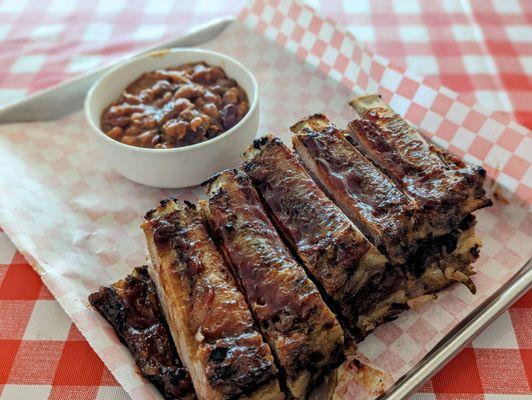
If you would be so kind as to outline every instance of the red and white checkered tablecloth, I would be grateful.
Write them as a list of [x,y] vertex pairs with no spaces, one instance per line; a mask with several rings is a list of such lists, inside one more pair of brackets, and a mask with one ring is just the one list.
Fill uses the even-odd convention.
[[[436,77],[445,85],[461,93],[468,93],[489,109],[512,113],[515,120],[532,128],[532,1],[478,0],[468,2],[461,0],[430,1],[414,0],[335,0],[309,2],[328,16],[347,26],[361,40],[378,53],[421,74]],[[193,2],[102,0],[95,2],[58,0],[48,1],[26,0],[0,0],[0,105],[22,98],[29,93],[51,86],[114,60],[120,56],[152,45],[177,35],[196,25],[222,15],[236,14],[243,1],[226,2],[207,0]],[[31,267],[16,250],[5,234],[0,232],[0,399],[126,399],[127,395],[119,386],[53,298]],[[529,292],[414,395],[413,399],[498,399],[519,400],[532,398],[532,292]]]

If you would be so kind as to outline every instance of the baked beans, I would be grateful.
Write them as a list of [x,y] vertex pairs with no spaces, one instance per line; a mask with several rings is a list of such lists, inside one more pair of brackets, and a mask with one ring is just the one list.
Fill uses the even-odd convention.
[[121,97],[105,109],[101,118],[101,127],[108,136],[127,145],[150,148],[175,148],[199,143],[215,137],[233,127],[245,116],[249,109],[249,102],[245,92],[234,79],[229,78],[221,67],[208,65],[205,61],[145,73],[127,87]]

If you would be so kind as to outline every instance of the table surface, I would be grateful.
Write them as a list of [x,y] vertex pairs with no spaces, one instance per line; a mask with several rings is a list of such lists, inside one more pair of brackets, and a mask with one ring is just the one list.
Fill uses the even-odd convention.
[[[378,53],[421,74],[432,76],[457,92],[470,94],[489,109],[510,113],[515,120],[530,128],[532,124],[532,1],[488,0],[465,1],[461,0],[430,1],[414,0],[332,0],[308,2],[327,16],[348,27],[359,40]],[[23,98],[29,94],[57,84],[99,66],[107,64],[126,54],[146,48],[220,16],[236,14],[244,2],[240,0],[229,2],[206,0],[190,2],[123,0],[78,1],[0,0],[0,106]],[[0,231],[0,399],[124,399],[128,398],[29,265],[4,234]],[[532,291],[529,291],[412,397],[417,400],[440,399],[488,399],[523,400],[532,398]]]

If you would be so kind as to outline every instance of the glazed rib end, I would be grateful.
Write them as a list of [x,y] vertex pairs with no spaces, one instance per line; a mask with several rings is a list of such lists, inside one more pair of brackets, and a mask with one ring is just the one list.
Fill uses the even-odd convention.
[[323,114],[318,113],[307,117],[299,121],[290,127],[290,131],[294,134],[307,129],[313,131],[319,131],[327,128],[331,126],[331,123],[327,117]]
[[135,360],[143,376],[149,380],[160,389],[165,398],[172,399],[189,400],[196,399],[190,376],[178,356],[169,331],[160,309],[155,287],[148,274],[146,265],[134,269],[127,277],[107,286],[100,287],[98,291],[89,295],[89,302],[95,308],[110,322],[122,342],[127,345]]
[[350,106],[354,108],[357,113],[364,114],[367,110],[379,107],[388,107],[386,103],[383,101],[381,96],[377,94],[366,95],[357,97],[352,99],[349,103]]
[[246,148],[242,155],[242,159],[244,162],[248,162],[252,161],[256,157],[260,156],[261,153],[270,146],[277,144],[282,144],[282,141],[277,137],[272,134],[268,134],[254,140],[253,143]]

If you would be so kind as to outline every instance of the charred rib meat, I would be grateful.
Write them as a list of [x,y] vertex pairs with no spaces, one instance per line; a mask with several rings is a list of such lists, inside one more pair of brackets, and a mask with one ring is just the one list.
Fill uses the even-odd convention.
[[198,399],[284,399],[277,377],[278,373],[269,347],[255,327],[252,316],[243,296],[237,287],[221,256],[209,236],[199,213],[192,204],[182,205],[173,200],[162,201],[158,208],[149,212],[143,225],[152,264],[148,267],[150,275],[155,282],[163,310],[179,354],[190,373]]
[[345,139],[341,131],[332,125],[324,115],[314,115],[303,120],[291,127],[294,148],[305,167],[329,196],[372,242],[389,257],[392,262],[402,265],[415,251],[418,238],[418,218],[416,206],[409,199],[392,181]]
[[350,330],[363,328],[356,326],[359,312],[357,295],[363,293],[366,287],[373,281],[378,281],[384,271],[387,260],[362,234],[358,229],[319,188],[288,148],[277,138],[269,135],[256,140],[245,152],[243,156],[245,161],[243,167],[266,204],[270,216],[296,253],[304,263],[305,267],[321,286],[340,311],[343,320]]
[[200,204],[213,233],[230,264],[251,309],[286,377],[287,386],[294,398],[303,399],[319,376],[337,367],[343,359],[343,332],[337,320],[325,303],[316,287],[307,276],[303,268],[294,259],[268,218],[257,193],[248,177],[240,170],[226,170],[208,181],[205,188],[211,198]]
[[159,389],[166,399],[178,399],[182,400],[195,398],[194,391],[189,373],[183,365],[177,353],[163,315],[160,309],[155,287],[148,274],[146,266],[135,268],[129,276],[109,286],[103,286],[89,297],[90,304],[97,309],[114,328],[122,342],[128,347],[141,371],[142,375],[152,382]]

